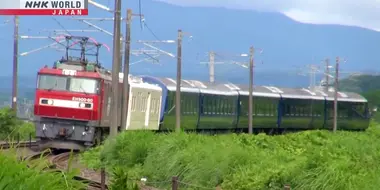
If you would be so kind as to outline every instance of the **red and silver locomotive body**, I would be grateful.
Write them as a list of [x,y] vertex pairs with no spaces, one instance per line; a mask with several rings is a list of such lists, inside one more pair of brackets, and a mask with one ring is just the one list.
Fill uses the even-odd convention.
[[[93,63],[89,63],[85,57],[85,50],[84,46],[89,43],[87,37],[80,37],[80,43],[75,42],[82,45],[80,58],[76,60],[70,58],[67,51],[66,56],[56,63],[52,68],[45,67],[40,69],[38,73],[37,87],[35,97],[34,113],[36,130],[36,136],[42,148],[72,149],[79,150],[89,147],[103,140],[104,135],[109,132],[110,122],[110,115],[112,92],[112,82],[111,72],[101,67],[97,60]],[[143,129],[158,130],[161,106],[162,88],[151,84],[143,83],[141,78],[136,78],[129,76],[129,99],[127,121],[126,126],[121,126],[121,120],[117,124],[121,130],[138,130]],[[123,76],[120,72],[119,77],[119,88],[122,88],[123,80]],[[117,107],[118,118],[121,118],[121,103]],[[65,37],[70,41],[74,37]],[[95,43],[96,47],[101,46]],[[118,97],[121,99],[121,92]],[[97,58],[98,53],[94,54]]]
[[[63,145],[68,145],[67,140],[72,140],[74,144],[81,144],[91,146],[94,142],[95,137],[101,131],[98,127],[105,127],[109,125],[106,115],[102,115],[103,107],[109,107],[110,102],[105,100],[109,100],[109,92],[104,90],[110,88],[111,76],[96,71],[87,71],[83,69],[71,68],[73,63],[68,61],[69,64],[63,64],[54,68],[42,68],[38,73],[38,79],[36,93],[35,97],[34,114],[36,118],[36,137],[40,139],[42,144],[47,140],[49,147],[64,148],[72,148],[73,144],[66,147]],[[64,143],[60,143],[59,139],[63,139]],[[67,68],[62,68],[63,65]],[[53,141],[50,139],[56,139]]]
[[[94,63],[89,63],[86,59],[84,45],[90,43],[86,37],[80,37],[80,43],[82,46],[80,59],[75,59],[70,57],[66,51],[66,57],[55,63],[52,68],[45,67],[39,70],[37,78],[37,86],[35,96],[34,112],[36,128],[36,137],[39,141],[40,145],[53,148],[81,149],[87,146],[93,145],[96,141],[100,139],[102,128],[109,126],[109,114],[104,112],[109,112],[110,104],[111,73],[102,68],[97,61]],[[65,37],[70,41],[74,37]],[[98,47],[101,45],[93,43]]]

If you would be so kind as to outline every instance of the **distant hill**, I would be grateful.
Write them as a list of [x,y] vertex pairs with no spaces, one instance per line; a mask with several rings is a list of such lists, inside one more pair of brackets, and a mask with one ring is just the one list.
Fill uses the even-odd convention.
[[[228,61],[233,59],[239,61],[247,61],[247,58],[238,58],[230,56],[248,52],[251,45],[264,50],[260,56],[257,52],[255,59],[257,63],[263,60],[264,64],[257,64],[257,70],[265,69],[273,72],[255,77],[256,83],[285,86],[292,85],[308,85],[308,80],[299,78],[294,80],[277,75],[278,72],[312,63],[317,63],[322,59],[329,57],[333,63],[335,56],[341,56],[348,60],[347,64],[342,64],[343,70],[356,72],[375,69],[380,59],[378,52],[380,45],[380,33],[362,28],[334,25],[319,25],[299,23],[279,13],[251,11],[245,10],[232,10],[223,8],[199,7],[185,7],[172,5],[151,0],[144,0],[142,4],[142,10],[148,27],[140,25],[138,17],[133,21],[131,41],[133,49],[141,48],[141,44],[134,43],[138,40],[156,40],[149,29],[161,40],[175,40],[177,36],[177,30],[181,29],[186,32],[183,45],[183,75],[188,78],[199,79],[207,75],[208,70],[206,65],[201,65],[200,61],[207,61],[207,52],[211,50],[217,52],[216,61]],[[53,50],[45,50],[20,58],[19,71],[21,75],[34,76],[37,70],[45,65],[50,65],[57,59],[61,58],[64,52],[57,52]],[[46,29],[53,29],[60,28],[56,21],[48,17],[20,17],[20,33],[34,35],[48,35],[38,33]],[[175,75],[175,65],[176,59],[160,56],[161,66],[155,66],[149,63],[138,64],[131,66],[131,71],[147,74],[168,75]],[[12,72],[12,43],[12,26],[2,29],[2,35],[8,39],[0,49],[3,55],[0,59],[3,65],[1,75],[5,75]],[[217,65],[215,71],[219,79],[244,82],[248,80],[247,71],[235,65]],[[20,53],[43,46],[52,42],[41,40],[20,40]],[[67,29],[88,29],[87,25],[67,18],[56,18]],[[98,41],[106,43],[112,48],[112,38],[104,33],[73,33],[73,35],[89,35]],[[100,59],[106,68],[111,68],[112,58],[112,53],[102,50]],[[90,17],[96,18],[110,17],[109,13],[90,6]],[[122,14],[124,18],[126,8],[132,8],[136,14],[139,10],[138,1],[125,1]],[[176,44],[158,44],[159,47],[174,54],[176,53]],[[95,22],[107,30],[112,32],[112,22]],[[136,61],[146,57],[131,56],[131,62]],[[278,79],[271,81],[271,77]]]
[[[359,93],[362,95],[368,100],[371,111],[374,108],[379,108],[380,106],[380,75],[360,75],[358,76],[352,76],[347,78],[340,81],[340,90],[345,91],[350,91]],[[379,121],[380,121],[380,115],[375,113],[374,118]]]
[[339,85],[341,90],[345,91],[349,91],[361,93],[366,93],[371,91],[380,90],[380,75],[359,75],[357,76],[352,76],[345,79],[341,80]]

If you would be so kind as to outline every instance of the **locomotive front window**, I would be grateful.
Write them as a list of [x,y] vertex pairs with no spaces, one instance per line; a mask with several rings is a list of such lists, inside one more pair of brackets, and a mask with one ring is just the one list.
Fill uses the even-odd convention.
[[50,75],[40,75],[39,78],[38,83],[38,87],[39,89],[52,90],[63,90],[63,91],[67,89],[67,85],[68,79],[65,77]]
[[97,94],[99,90],[99,81],[95,79],[81,78],[77,78],[64,76],[48,75],[39,75],[38,80],[38,88],[41,89],[47,90],[64,91],[76,92],[80,93],[93,94]]
[[71,78],[70,83],[69,91],[75,92],[88,93],[94,94],[98,92],[98,81],[93,79],[77,78]]

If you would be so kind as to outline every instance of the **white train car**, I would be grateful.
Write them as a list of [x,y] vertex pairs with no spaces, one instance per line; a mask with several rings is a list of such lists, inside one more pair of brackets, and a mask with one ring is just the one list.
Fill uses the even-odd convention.
[[[144,83],[141,78],[137,77],[132,77],[130,74],[129,79],[130,90],[129,95],[128,113],[126,126],[121,126],[121,130],[159,130],[160,115],[162,94],[162,90],[159,86],[152,84]],[[121,72],[119,75],[119,80],[123,81],[123,75]]]

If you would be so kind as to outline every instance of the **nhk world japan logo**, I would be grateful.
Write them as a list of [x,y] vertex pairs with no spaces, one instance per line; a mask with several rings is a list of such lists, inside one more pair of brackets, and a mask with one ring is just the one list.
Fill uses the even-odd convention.
[[0,15],[65,15],[69,16],[78,15],[88,15],[88,0],[1,0],[0,7]]

